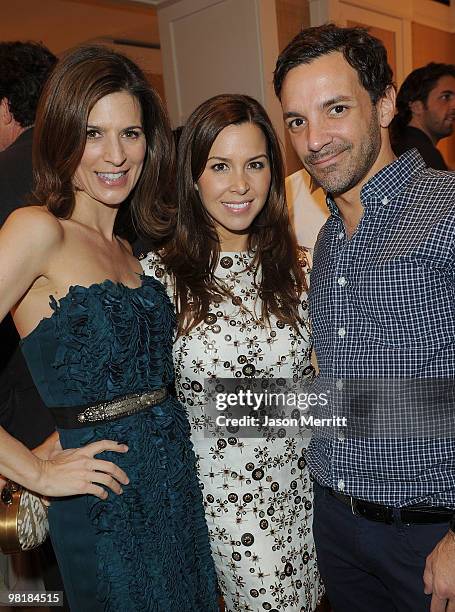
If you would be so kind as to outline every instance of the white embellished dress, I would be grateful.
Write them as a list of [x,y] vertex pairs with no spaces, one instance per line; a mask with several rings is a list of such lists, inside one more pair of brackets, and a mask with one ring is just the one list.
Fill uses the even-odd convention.
[[[309,612],[314,611],[323,592],[316,563],[315,547],[312,535],[313,501],[312,484],[305,458],[308,437],[239,437],[225,434],[221,437],[204,437],[206,399],[203,379],[244,377],[301,379],[311,371],[309,335],[305,327],[298,336],[295,330],[272,316],[269,327],[261,324],[260,305],[255,307],[257,292],[251,267],[252,256],[246,252],[222,252],[215,274],[234,294],[233,300],[213,304],[206,319],[185,336],[179,337],[174,345],[174,357],[178,399],[187,409],[192,432],[192,439],[199,462],[199,476],[202,488],[213,556],[227,612]],[[169,296],[174,299],[173,284],[158,254],[150,253],[141,261],[145,274],[154,276],[166,285]],[[302,304],[302,319],[308,318],[305,295]]]

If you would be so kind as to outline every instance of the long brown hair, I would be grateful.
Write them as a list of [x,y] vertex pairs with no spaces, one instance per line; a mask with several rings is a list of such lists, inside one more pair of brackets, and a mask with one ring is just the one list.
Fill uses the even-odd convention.
[[159,216],[159,202],[168,198],[173,173],[174,153],[172,135],[166,113],[158,95],[147,82],[141,70],[127,57],[101,46],[83,46],[67,53],[58,63],[46,84],[39,103],[35,125],[33,156],[35,183],[34,197],[56,216],[62,218],[69,218],[74,210],[75,197],[72,179],[82,157],[86,142],[86,127],[90,111],[99,100],[109,94],[124,91],[135,97],[140,104],[147,149],[142,172],[133,192],[121,208],[123,219],[128,216],[141,233],[145,233],[157,240],[165,233],[167,221]]
[[227,289],[215,279],[215,270],[220,256],[220,243],[213,221],[201,201],[195,185],[204,171],[212,144],[220,132],[229,125],[249,122],[258,126],[265,136],[271,172],[271,183],[266,203],[249,228],[247,249],[253,253],[252,268],[260,267],[260,278],[254,278],[262,304],[262,317],[267,323],[271,312],[280,320],[297,328],[301,323],[298,311],[301,293],[306,288],[305,279],[298,258],[296,241],[290,226],[284,191],[284,172],[282,156],[277,136],[263,107],[250,96],[222,94],[214,97],[203,103],[193,112],[183,130],[178,149],[177,198],[177,220],[173,236],[162,252],[165,265],[175,278],[177,311],[179,316],[179,334],[186,334],[206,317],[212,302],[232,297]]

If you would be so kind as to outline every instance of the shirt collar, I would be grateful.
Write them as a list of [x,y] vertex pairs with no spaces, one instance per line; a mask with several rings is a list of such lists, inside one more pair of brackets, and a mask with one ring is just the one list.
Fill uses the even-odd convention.
[[[386,205],[413,180],[414,177],[423,170],[426,166],[424,161],[416,149],[412,149],[406,152],[393,162],[384,167],[369,180],[362,188],[360,194],[361,203],[366,208],[371,208],[376,207],[381,204]],[[338,208],[332,196],[328,193],[326,199],[331,215],[340,216]]]

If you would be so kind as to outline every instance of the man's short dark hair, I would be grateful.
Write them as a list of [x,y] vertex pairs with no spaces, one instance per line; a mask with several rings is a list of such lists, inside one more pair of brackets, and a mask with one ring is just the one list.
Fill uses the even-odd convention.
[[390,127],[393,136],[398,137],[412,119],[411,103],[417,101],[422,101],[425,106],[429,95],[436,85],[439,79],[446,76],[450,76],[455,78],[455,64],[434,63],[432,62],[411,72],[405,79],[398,92],[396,101],[397,113]]
[[10,110],[16,122],[23,128],[33,125],[39,98],[44,84],[49,74],[58,60],[44,45],[34,42],[0,42],[0,100],[7,98]]
[[393,73],[387,61],[387,53],[383,44],[380,40],[371,35],[363,28],[342,28],[330,23],[322,26],[304,29],[292,40],[279,56],[274,74],[274,86],[277,97],[281,99],[281,92],[284,79],[290,70],[302,64],[308,64],[320,57],[335,52],[341,52],[348,63],[356,70],[360,83],[369,94],[374,105],[384,94],[393,83]]

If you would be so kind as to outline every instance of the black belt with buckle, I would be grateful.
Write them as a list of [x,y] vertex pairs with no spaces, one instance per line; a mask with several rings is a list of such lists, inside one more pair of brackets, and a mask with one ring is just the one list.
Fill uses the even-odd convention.
[[[393,507],[382,505],[351,497],[329,488],[330,494],[344,504],[350,507],[354,515],[361,516],[369,520],[388,524],[392,524],[395,520]],[[426,524],[449,523],[455,515],[455,510],[444,507],[434,506],[436,507],[416,505],[400,508],[400,517],[402,522],[408,524]]]
[[164,402],[168,396],[168,392],[167,388],[162,388],[139,393],[131,394],[115,398],[115,399],[83,406],[50,407],[56,426],[63,429],[81,428],[99,424],[108,421],[112,421],[135,414],[148,408]]

